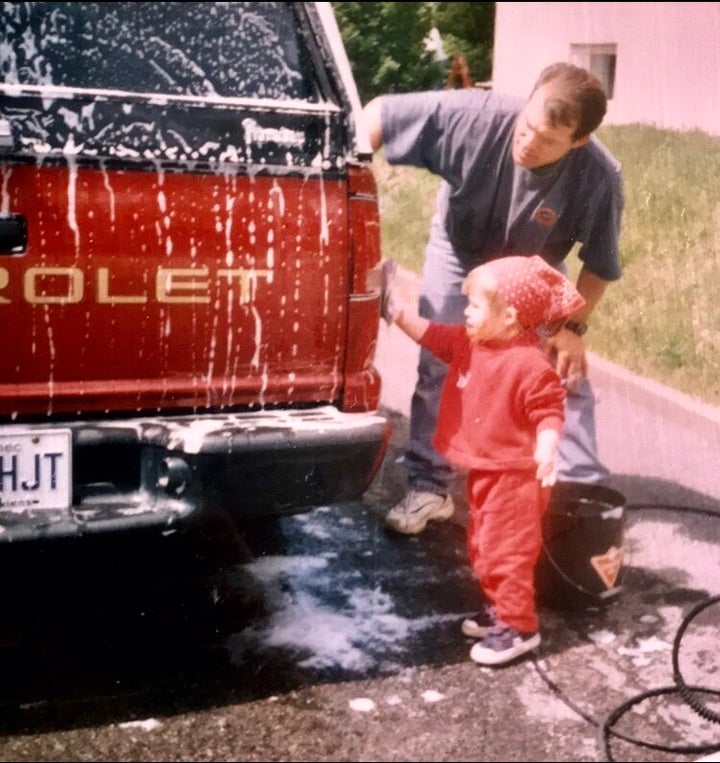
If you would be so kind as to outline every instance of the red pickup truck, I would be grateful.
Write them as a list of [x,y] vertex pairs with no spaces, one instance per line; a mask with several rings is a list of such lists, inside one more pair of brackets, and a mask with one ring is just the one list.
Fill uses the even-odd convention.
[[358,97],[330,3],[17,2],[0,5],[0,316],[4,338],[0,360],[0,542],[106,533],[141,527],[162,530],[219,507],[237,519],[275,517],[361,497],[384,457],[390,424],[379,412],[380,378],[373,364],[380,310],[378,202]]

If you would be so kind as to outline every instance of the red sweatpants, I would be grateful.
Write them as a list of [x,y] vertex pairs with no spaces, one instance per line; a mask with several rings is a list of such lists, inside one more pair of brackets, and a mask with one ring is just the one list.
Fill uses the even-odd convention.
[[470,471],[467,480],[469,511],[467,543],[470,563],[479,581],[485,597],[494,607],[499,620],[521,632],[535,632],[539,625],[535,600],[534,570],[542,548],[542,517],[547,509],[551,488],[542,488],[533,471]]

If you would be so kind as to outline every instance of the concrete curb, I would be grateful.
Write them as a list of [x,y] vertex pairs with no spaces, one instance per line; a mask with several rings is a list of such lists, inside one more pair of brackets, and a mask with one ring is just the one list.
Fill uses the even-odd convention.
[[628,394],[636,394],[650,406],[653,400],[656,407],[662,404],[663,409],[670,414],[674,413],[686,421],[688,417],[698,419],[703,425],[707,424],[720,428],[720,409],[705,403],[700,400],[662,384],[638,375],[589,351],[588,360],[593,379],[603,383],[611,383],[622,386]]
[[589,376],[595,390],[597,399],[596,419],[598,430],[598,447],[601,456],[612,473],[635,475],[669,480],[715,498],[720,498],[720,409],[657,382],[641,376],[589,352]]

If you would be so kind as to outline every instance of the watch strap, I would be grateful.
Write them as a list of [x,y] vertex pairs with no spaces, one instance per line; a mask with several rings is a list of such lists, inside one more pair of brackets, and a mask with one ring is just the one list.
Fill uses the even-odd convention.
[[586,332],[588,328],[587,324],[583,322],[569,320],[565,322],[564,327],[579,336],[583,336]]

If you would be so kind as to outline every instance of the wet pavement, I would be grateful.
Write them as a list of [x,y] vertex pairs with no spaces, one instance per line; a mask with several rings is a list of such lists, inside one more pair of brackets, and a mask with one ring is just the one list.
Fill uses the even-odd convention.
[[[388,378],[404,380],[404,386],[387,384],[384,403],[395,428],[387,458],[363,502],[319,508],[310,514],[286,518],[272,528],[246,527],[237,531],[219,522],[197,543],[198,535],[168,537],[128,555],[127,545],[75,549],[71,562],[52,553],[6,578],[0,664],[0,760],[589,761],[699,760],[720,747],[720,682],[719,635],[720,498],[707,483],[714,475],[671,473],[688,461],[687,446],[672,427],[658,424],[658,408],[637,402],[625,379],[621,388],[600,379],[598,407],[601,445],[613,470],[612,485],[623,494],[622,559],[612,596],[584,602],[569,609],[541,604],[542,644],[535,655],[499,669],[481,668],[467,658],[472,642],[459,632],[460,620],[477,606],[477,586],[466,564],[462,489],[457,488],[457,516],[414,537],[399,536],[384,529],[383,515],[404,491],[404,474],[398,462],[407,439],[408,366],[414,348],[394,343],[379,346],[379,360]],[[636,452],[637,441],[652,429],[657,461]],[[575,539],[579,559],[589,556],[586,537],[579,529]],[[696,429],[694,440],[707,449],[708,434]],[[571,590],[580,578],[572,570],[564,584]],[[388,352],[405,375],[387,366]]]
[[[720,742],[717,723],[702,716],[717,714],[720,683],[717,649],[720,608],[712,602],[720,559],[720,505],[704,496],[674,487],[683,510],[655,501],[627,505],[620,592],[603,603],[566,611],[541,606],[542,643],[536,656],[499,669],[480,668],[467,658],[472,642],[460,634],[459,623],[476,605],[477,588],[465,562],[462,508],[452,522],[431,525],[423,535],[409,538],[385,531],[383,513],[402,492],[403,475],[397,463],[407,432],[407,419],[390,411],[396,428],[386,464],[362,503],[320,508],[310,514],[283,519],[269,534],[248,530],[239,543],[251,560],[243,564],[219,552],[206,579],[181,575],[182,559],[201,559],[181,545],[153,556],[165,575],[136,577],[133,590],[115,579],[115,589],[56,585],[54,602],[36,600],[30,609],[35,628],[24,631],[22,644],[4,648],[1,760],[537,760],[696,760]],[[624,487],[636,496],[669,495],[661,480],[626,477]],[[696,687],[684,697],[674,679],[675,661],[686,686]],[[94,555],[76,554],[77,566],[90,564]],[[683,619],[703,606],[689,622]]]

